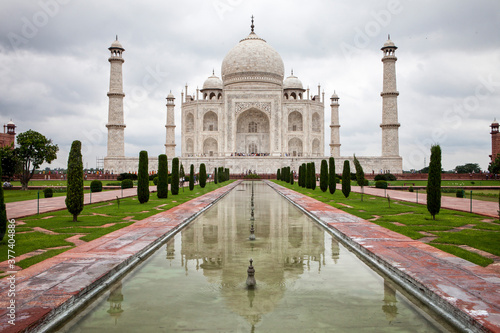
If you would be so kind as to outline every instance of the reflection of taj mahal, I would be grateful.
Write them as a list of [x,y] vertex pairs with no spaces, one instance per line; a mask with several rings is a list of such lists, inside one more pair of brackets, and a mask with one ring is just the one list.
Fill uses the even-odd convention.
[[[294,171],[304,162],[314,161],[319,172],[320,161],[325,158],[325,137],[324,94],[319,86],[316,94],[304,88],[302,82],[293,73],[285,79],[283,60],[277,51],[255,33],[252,19],[251,33],[229,51],[222,62],[220,79],[213,73],[204,83],[202,89],[190,94],[187,85],[181,96],[181,162],[188,165],[194,164],[196,171],[201,163],[207,164],[207,171],[219,166],[229,168],[231,173],[236,174],[252,170],[261,173],[274,173],[280,167],[291,166]],[[402,172],[402,160],[399,154],[397,99],[395,68],[396,57],[394,53],[397,48],[389,39],[383,46],[384,79],[382,117],[382,156],[370,157],[358,157],[366,172],[385,170],[397,174]],[[108,154],[105,160],[105,169],[117,173],[137,170],[137,158],[124,157],[124,141],[123,99],[121,71],[123,47],[116,40],[110,48],[111,76],[109,97]],[[335,157],[338,171],[345,159],[352,160],[352,156],[341,158],[340,151],[339,97],[334,93],[331,97],[331,135],[329,155]],[[167,97],[166,152],[169,159],[175,156],[175,145],[174,96],[170,93]],[[150,158],[150,170],[157,170],[156,158]]]

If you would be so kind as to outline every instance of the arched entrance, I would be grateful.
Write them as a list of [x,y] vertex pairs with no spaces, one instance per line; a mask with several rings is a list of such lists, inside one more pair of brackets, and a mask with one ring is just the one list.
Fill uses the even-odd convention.
[[251,154],[261,154],[265,155],[270,153],[270,130],[269,119],[265,113],[257,109],[253,108],[240,114],[237,119],[236,134],[236,140],[235,145],[236,149],[236,153],[240,153],[248,155]]

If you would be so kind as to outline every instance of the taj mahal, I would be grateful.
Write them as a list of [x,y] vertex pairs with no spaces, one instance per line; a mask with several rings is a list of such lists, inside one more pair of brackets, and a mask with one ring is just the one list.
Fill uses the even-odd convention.
[[[296,171],[302,163],[314,162],[318,173],[321,160],[334,156],[336,163],[336,170],[340,171],[344,160],[350,160],[353,171],[352,156],[340,156],[339,96],[334,92],[330,99],[331,123],[330,155],[325,157],[325,96],[319,85],[316,93],[304,88],[303,84],[293,73],[285,78],[283,61],[279,53],[263,39],[256,34],[252,18],[250,34],[241,40],[226,55],[221,64],[221,79],[213,73],[203,84],[202,89],[190,95],[187,84],[181,95],[181,152],[180,161],[186,168],[193,164],[197,171],[201,163],[205,163],[208,171],[220,166],[229,168],[231,174],[241,174],[250,171],[262,174],[274,174],[279,167],[287,166]],[[378,172],[402,173],[402,159],[399,153],[398,119],[397,98],[399,94],[396,85],[395,52],[397,48],[389,38],[382,48],[383,77],[381,137],[381,156],[356,156],[367,173]],[[124,152],[125,124],[123,105],[124,98],[122,72],[124,47],[116,39],[109,48],[111,55],[109,59],[111,67],[109,97],[107,155],[104,160],[104,170],[111,173],[134,172],[138,169],[138,157],[126,157]],[[165,152],[170,161],[175,155],[175,97],[171,92],[166,99],[166,131]],[[157,157],[150,157],[149,166],[150,171],[157,171]]]

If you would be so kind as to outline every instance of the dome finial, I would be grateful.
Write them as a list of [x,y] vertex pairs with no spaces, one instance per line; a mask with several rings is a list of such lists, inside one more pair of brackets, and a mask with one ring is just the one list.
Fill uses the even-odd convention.
[[118,36],[116,34],[116,41],[118,41]]
[[213,68],[212,75],[216,75],[214,73],[214,69]]
[[251,19],[251,31],[253,34],[254,30],[254,17],[252,14]]
[[388,40],[390,40],[390,34],[388,34]]
[[293,67],[291,70],[291,74],[293,77]]

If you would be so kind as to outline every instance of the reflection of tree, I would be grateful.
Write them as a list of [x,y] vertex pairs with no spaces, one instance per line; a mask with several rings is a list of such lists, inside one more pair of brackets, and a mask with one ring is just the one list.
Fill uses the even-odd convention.
[[396,291],[391,282],[385,279],[384,280],[384,301],[383,299],[384,304],[382,307],[382,309],[386,316],[386,318],[389,322],[390,323],[397,318],[398,311],[396,304],[397,302],[396,294]]
[[331,238],[332,244],[331,243],[332,253],[332,259],[336,265],[340,255],[340,249],[339,242],[333,237]]
[[115,326],[116,324],[118,319],[124,311],[121,307],[121,303],[123,302],[124,298],[124,297],[121,290],[122,289],[122,285],[121,281],[120,281],[115,284],[115,285],[111,291],[109,296],[107,300],[110,304],[110,308],[107,312],[111,317],[115,318]]
[[[251,212],[251,185],[239,185],[246,191],[234,191],[218,204],[199,217],[197,221],[182,231],[181,238],[182,242],[181,255],[182,263],[187,272],[189,261],[202,262],[199,266],[208,282],[220,286],[222,296],[230,309],[244,318],[252,325],[258,324],[264,314],[271,312],[282,299],[287,287],[299,279],[308,265],[316,261],[319,267],[325,264],[324,230],[308,219],[305,215],[276,194],[266,184],[254,184],[254,193],[255,241],[248,240],[249,212]],[[255,276],[258,285],[255,290],[250,292],[246,290],[247,267],[249,258],[254,258]]]

